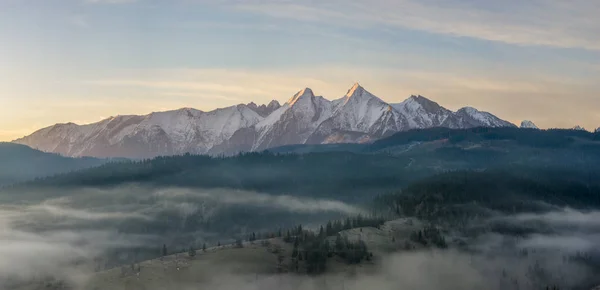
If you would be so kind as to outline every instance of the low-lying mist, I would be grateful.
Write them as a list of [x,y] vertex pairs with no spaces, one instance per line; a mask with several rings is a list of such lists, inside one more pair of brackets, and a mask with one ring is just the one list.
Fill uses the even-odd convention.
[[[204,242],[212,246],[218,242],[229,243],[238,238],[246,238],[251,232],[272,231],[301,224],[318,225],[335,218],[363,213],[362,209],[339,201],[296,197],[284,195],[275,196],[262,193],[222,189],[150,188],[133,184],[109,189],[90,188],[46,190],[42,192],[24,192],[20,198],[0,206],[0,281],[6,284],[49,276],[68,277],[71,282],[85,281],[86,273],[146,259],[159,257],[161,245],[166,244],[175,250],[184,249],[192,245],[199,248]],[[41,196],[47,193],[48,199],[40,198],[35,202],[27,202],[27,195]],[[105,260],[99,266],[100,256]]]
[[[0,206],[0,282],[0,289],[14,289],[23,283],[48,277],[63,279],[77,289],[87,289],[86,282],[94,273],[116,266],[158,257],[163,243],[176,250],[193,245],[197,248],[202,244],[231,243],[237,238],[245,238],[250,232],[271,231],[300,224],[315,227],[332,219],[366,213],[361,207],[338,201],[222,189],[212,190],[181,188],[146,188],[135,184],[108,189],[86,188],[64,190],[48,193],[49,198],[34,203],[16,202]],[[533,213],[499,216],[473,222],[475,227],[488,229],[472,236],[464,236],[450,229],[446,233],[451,248],[444,250],[419,250],[377,254],[373,265],[356,265],[354,273],[334,271],[318,276],[308,276],[288,274],[269,275],[262,273],[251,275],[239,275],[232,269],[225,268],[200,287],[208,289],[304,289],[309,290],[326,289],[426,289],[539,289],[540,285],[559,286],[563,289],[583,289],[596,283],[598,275],[599,211],[581,211],[566,208],[544,213]],[[199,285],[183,280],[171,285],[175,289],[198,289]],[[145,289],[159,289],[150,284]]]

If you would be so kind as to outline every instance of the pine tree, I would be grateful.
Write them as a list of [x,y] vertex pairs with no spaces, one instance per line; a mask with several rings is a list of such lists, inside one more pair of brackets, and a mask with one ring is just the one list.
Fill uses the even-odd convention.
[[206,252],[207,248],[206,243],[203,243],[202,250],[204,252]]
[[194,246],[190,246],[188,253],[189,256],[191,257],[195,257],[196,255],[196,250],[192,247]]
[[354,228],[353,227],[352,220],[349,218],[347,218],[346,221],[345,228],[346,230]]
[[296,258],[298,255],[298,249],[299,243],[298,238],[296,238],[294,244],[292,254],[292,258]]
[[167,256],[167,252],[168,254],[166,244],[163,244],[162,253],[163,258],[165,256]]
[[338,234],[335,241],[335,250],[338,255],[343,252],[346,246],[342,237],[340,234]]
[[325,231],[328,237],[329,236],[330,236],[334,234],[333,230],[333,226],[331,221],[329,221],[326,226],[326,230]]

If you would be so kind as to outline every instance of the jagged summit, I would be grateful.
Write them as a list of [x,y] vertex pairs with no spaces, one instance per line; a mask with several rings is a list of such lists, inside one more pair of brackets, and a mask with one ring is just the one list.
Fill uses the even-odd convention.
[[359,95],[363,93],[365,91],[363,87],[357,82],[348,90],[345,96],[348,97],[354,96],[355,95]]
[[572,130],[585,131],[587,131],[585,128],[578,125],[574,127],[573,126]]
[[290,99],[288,100],[287,105],[288,103],[291,107],[292,106],[300,100],[302,99],[315,97],[313,91],[309,88],[304,88],[297,93]]
[[259,106],[256,103],[252,102],[246,104],[246,106],[257,113],[262,117],[265,117],[269,115],[274,111],[281,107],[280,103],[275,100],[270,101],[267,105],[263,104]]
[[272,100],[267,106],[267,108],[275,110],[276,109],[282,106],[280,104],[277,100]]
[[346,107],[349,102],[354,106],[364,107],[366,103],[370,102],[384,104],[389,105],[382,100],[368,91],[358,83],[355,83],[348,91],[345,96],[340,99],[334,101],[334,102],[343,104],[341,105]]
[[251,102],[245,105],[247,105],[247,106],[253,109],[258,108],[258,105],[256,104],[257,103]]
[[440,105],[420,95],[413,95],[401,103],[391,104],[392,107],[406,117],[408,125],[411,129],[434,127],[440,127],[453,113],[449,110],[440,106]]
[[521,122],[520,128],[537,129],[539,128],[533,123],[534,122],[527,120],[525,120]]
[[77,125],[72,123],[56,125],[41,129],[28,136],[14,141],[40,150],[71,156],[119,157],[140,158],[189,153],[200,154],[231,154],[246,151],[258,151],[273,147],[296,144],[311,144],[368,142],[405,130],[437,127],[458,128],[515,126],[491,114],[469,107],[453,112],[420,95],[414,95],[400,103],[390,104],[369,92],[356,82],[343,97],[331,101],[315,95],[310,88],[301,89],[282,105],[276,101],[261,105],[251,102],[205,112],[188,108],[142,115],[116,116],[93,124]]

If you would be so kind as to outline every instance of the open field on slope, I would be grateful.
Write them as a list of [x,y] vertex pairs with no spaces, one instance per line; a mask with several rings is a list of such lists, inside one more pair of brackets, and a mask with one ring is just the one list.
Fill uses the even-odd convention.
[[[133,270],[130,265],[96,273],[81,287],[86,290],[117,290],[178,289],[185,286],[195,290],[199,286],[211,285],[215,289],[219,289],[219,285],[234,277],[242,280],[250,285],[259,279],[274,279],[273,283],[277,283],[276,278],[287,274],[297,277],[302,277],[306,274],[299,274],[290,272],[292,245],[285,243],[279,238],[252,242],[245,242],[243,248],[238,248],[232,245],[209,248],[205,251],[197,250],[197,255],[191,259],[187,252],[146,261],[134,265]],[[339,232],[350,240],[362,239],[375,255],[374,262],[364,262],[358,265],[349,265],[336,256],[327,260],[327,278],[314,278],[310,281],[320,281],[324,283],[334,283],[335,279],[364,274],[372,274],[378,271],[378,258],[387,253],[403,248],[408,240],[411,231],[422,225],[416,221],[409,218],[386,222],[380,229],[371,227],[356,228]],[[60,284],[43,282],[16,288],[20,290],[65,289]],[[334,237],[330,237],[333,246]]]

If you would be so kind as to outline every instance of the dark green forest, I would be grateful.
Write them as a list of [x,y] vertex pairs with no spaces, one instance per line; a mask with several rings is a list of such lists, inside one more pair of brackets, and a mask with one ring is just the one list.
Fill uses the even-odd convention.
[[[510,223],[486,223],[491,218],[522,213],[543,213],[565,208],[588,211],[600,208],[600,141],[597,134],[571,130],[535,130],[511,128],[479,128],[464,130],[433,128],[399,133],[371,144],[290,146],[262,152],[244,153],[231,157],[190,155],[162,157],[146,160],[112,161],[93,168],[39,178],[0,189],[0,200],[5,204],[31,204],[68,197],[70,206],[84,210],[103,210],[138,213],[146,217],[68,225],[76,229],[110,229],[124,235],[140,235],[151,238],[149,247],[137,250],[141,259],[159,256],[163,245],[180,252],[189,251],[190,245],[233,243],[267,237],[282,237],[294,247],[293,261],[297,271],[314,275],[326,271],[328,260],[336,259],[349,263],[362,262],[372,258],[371,249],[361,242],[349,241],[337,234],[346,229],[367,226],[376,228],[386,221],[404,217],[414,217],[424,222],[424,227],[412,232],[405,248],[445,248],[457,246],[456,242],[446,237],[450,233],[477,236],[489,231],[512,236],[523,236],[539,233],[541,228],[526,228]],[[131,256],[123,260],[119,257],[132,249],[114,249],[105,267],[131,262]],[[302,211],[287,204],[308,204],[320,209]],[[378,218],[368,221],[356,219],[354,210]],[[35,223],[26,225],[31,230],[41,230],[48,225]],[[323,209],[321,204],[335,202],[335,210]],[[303,230],[298,230],[297,224],[305,225]]]
[[86,157],[84,158],[71,158],[63,157],[57,154],[47,153],[32,149],[24,145],[10,143],[0,142],[0,187],[37,178],[45,177],[63,173],[81,170],[87,168],[98,166],[106,162],[107,160]]
[[432,221],[450,221],[457,217],[468,218],[475,216],[485,216],[486,212],[481,209],[508,214],[524,212],[541,212],[551,210],[551,206],[562,207],[571,207],[579,209],[594,209],[600,207],[600,180],[597,175],[581,174],[572,171],[535,169],[519,167],[481,171],[457,171],[445,173],[421,180],[410,185],[395,193],[383,195],[377,198],[377,203],[386,207],[401,216],[413,216]]

